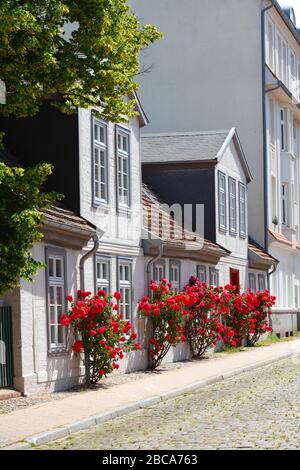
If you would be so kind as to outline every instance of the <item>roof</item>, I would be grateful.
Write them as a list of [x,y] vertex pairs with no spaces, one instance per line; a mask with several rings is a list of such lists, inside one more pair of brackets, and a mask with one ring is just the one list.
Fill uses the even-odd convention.
[[298,43],[300,46],[300,39],[299,32],[291,20],[287,15],[286,13],[287,9],[286,8],[282,8],[276,0],[272,0],[272,3],[279,14],[293,35],[295,39]]
[[199,235],[193,232],[186,230],[172,218],[170,214],[161,207],[162,203],[149,187],[143,184],[142,191],[143,221],[144,228],[146,232],[152,235],[152,238],[161,240],[171,248],[177,248],[189,251],[198,251],[202,250],[220,257],[229,255],[228,250],[210,241],[203,238]]
[[73,231],[95,233],[96,227],[85,219],[67,208],[64,205],[56,203],[49,208],[43,210],[45,217],[45,225],[55,225],[63,230],[67,230],[69,229]]
[[150,134],[142,135],[142,160],[143,164],[152,164],[159,163],[163,164],[170,163],[212,162],[216,164],[222,156],[231,141],[234,140],[239,158],[245,173],[248,183],[253,179],[241,145],[236,128],[229,129],[231,130],[215,131],[184,132],[180,133]]
[[273,231],[269,229],[269,232],[273,239],[273,241],[276,241],[283,244],[290,246],[292,246],[292,242],[286,237],[281,233]]
[[266,251],[256,242],[249,237],[248,246],[248,250],[249,266],[252,267],[265,267],[267,268],[275,264],[278,264],[279,261]]

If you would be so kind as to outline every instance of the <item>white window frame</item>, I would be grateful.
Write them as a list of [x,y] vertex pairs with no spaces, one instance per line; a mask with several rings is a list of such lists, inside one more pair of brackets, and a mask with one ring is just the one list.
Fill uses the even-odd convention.
[[274,49],[275,51],[274,44],[274,25],[272,21],[268,19],[267,26],[267,36],[268,52],[268,56],[267,54],[268,60],[268,64],[271,69],[274,70]]
[[288,183],[282,183],[281,186],[281,221],[283,226],[288,226],[289,216],[289,211],[288,194],[289,188]]
[[237,231],[237,188],[236,181],[234,178],[230,177],[228,179],[228,194],[229,216],[229,230],[230,234],[236,235]]
[[[100,255],[96,255],[95,260],[95,277],[96,291],[101,290],[99,289],[105,290],[106,294],[110,294],[111,284],[111,258]],[[104,271],[103,266],[105,266],[106,272],[106,277]]]
[[207,269],[205,265],[197,265],[197,277],[200,283],[206,283],[207,281]]
[[[181,264],[179,260],[170,260],[169,263],[169,279],[172,285],[172,290],[174,291],[178,291],[180,290],[181,282]],[[174,274],[177,272],[177,275]]]
[[[107,204],[109,200],[109,187],[108,180],[109,182],[108,159],[108,139],[107,124],[104,122],[94,117],[92,119],[92,142],[93,140],[92,150],[93,156],[92,154],[93,169],[92,173],[93,183],[93,200],[94,204]],[[96,127],[103,130],[104,140],[102,141],[96,139]],[[104,155],[104,161],[102,165],[101,158],[101,153],[105,154]],[[98,153],[98,158],[96,158],[96,153]]]
[[266,278],[265,274],[258,274],[258,290],[260,291],[264,291],[266,288]]
[[219,270],[213,267],[209,267],[209,284],[212,286],[217,287],[219,284]]
[[223,172],[219,171],[218,172],[218,208],[219,230],[225,232],[227,231],[227,206],[226,185],[226,176]]
[[248,273],[248,284],[249,288],[252,292],[256,292],[257,291],[256,288],[256,277],[255,273]]
[[153,263],[153,268],[152,277],[154,281],[158,284],[160,283],[160,280],[161,278],[166,276],[166,269],[165,260],[160,260]]
[[[116,177],[117,187],[117,195],[118,207],[122,208],[129,208],[131,205],[131,159],[130,130],[123,128],[119,126],[116,126],[116,139],[115,143],[116,147],[116,169],[117,173]],[[123,149],[123,145],[119,146],[119,137],[123,143],[124,138],[127,142],[127,149]],[[127,166],[127,171],[123,169]],[[127,180],[127,188],[126,185],[126,178]]]
[[[66,306],[66,260],[65,251],[48,247],[46,249],[46,281],[47,303],[47,314],[48,336],[48,342],[49,352],[53,352],[67,349],[67,333],[66,328],[60,325],[60,316],[64,313]],[[57,276],[57,262],[60,262],[61,266],[61,276]],[[59,288],[61,291],[61,303],[57,303],[57,292]],[[51,260],[53,263],[54,270],[51,274],[50,265]],[[60,330],[62,337],[62,341],[58,342],[58,336]],[[51,308],[53,311],[53,323],[51,320]],[[51,291],[53,288],[53,301],[51,301]],[[54,330],[54,343],[52,340],[52,330]]]
[[[128,259],[118,258],[117,262],[118,268],[118,290],[121,294],[121,297],[119,301],[119,312],[125,316],[123,318],[126,320],[132,321],[133,309],[133,301],[132,266],[132,260]],[[126,273],[128,273],[128,279],[124,279],[123,273],[126,278]],[[128,298],[126,300],[126,293],[128,294]]]
[[287,117],[288,119],[287,113],[287,109],[285,108],[280,108],[280,148],[282,152],[286,152],[288,148],[288,144],[287,127]]
[[246,185],[240,182],[239,183],[239,233],[241,238],[246,238],[247,234],[247,198]]

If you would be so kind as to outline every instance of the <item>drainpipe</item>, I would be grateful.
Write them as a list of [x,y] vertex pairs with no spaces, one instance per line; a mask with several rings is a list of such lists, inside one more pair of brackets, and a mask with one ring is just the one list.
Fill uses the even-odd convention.
[[[93,248],[84,255],[81,258],[79,264],[80,289],[82,291],[83,291],[85,287],[84,276],[84,264],[86,260],[94,255],[97,251],[99,247],[99,236],[95,232],[92,237],[93,239],[94,244]],[[85,352],[85,375],[86,385],[90,385],[90,360],[89,356],[90,355]],[[102,236],[104,232],[102,232],[100,236]]]
[[271,0],[271,4],[269,5],[261,11],[261,24],[262,46],[262,90],[263,104],[262,102],[263,110],[263,151],[264,173],[264,224],[265,228],[264,241],[264,247],[267,251],[268,247],[268,189],[268,164],[267,159],[268,155],[267,148],[267,134],[266,111],[266,92],[265,88],[266,84],[265,65],[266,61],[266,53],[265,49],[266,45],[265,36],[265,15],[267,11],[274,7],[274,0]]
[[[273,275],[277,269],[278,263],[274,263],[273,267],[270,272],[267,273],[267,286],[270,293],[270,279],[271,275]],[[272,326],[272,319],[270,315],[269,316],[269,326],[273,327]]]

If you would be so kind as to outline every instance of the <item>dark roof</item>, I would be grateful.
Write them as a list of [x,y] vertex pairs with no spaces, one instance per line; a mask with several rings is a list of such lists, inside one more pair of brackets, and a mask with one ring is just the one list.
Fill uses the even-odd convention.
[[86,232],[95,233],[96,227],[92,224],[82,217],[76,214],[61,204],[54,204],[50,208],[43,210],[45,217],[45,226],[50,225],[54,225],[61,228],[63,230],[67,230],[69,229],[73,231]]
[[144,229],[156,238],[160,239],[171,247],[181,248],[187,251],[197,251],[204,250],[220,256],[226,256],[230,253],[226,249],[208,240],[193,232],[186,230],[182,227],[173,219],[169,213],[164,210],[161,206],[162,203],[149,187],[143,184],[142,191],[143,221]]
[[146,135],[142,136],[142,161],[146,163],[158,162],[203,161],[215,159],[226,139],[228,135],[229,131],[221,131],[219,132],[205,132],[166,134]]
[[142,161],[144,165],[184,163],[200,163],[212,162],[216,164],[222,156],[225,150],[233,139],[238,156],[248,182],[252,181],[252,176],[240,142],[236,128],[232,127],[229,131],[205,132],[200,132],[165,134],[149,134],[142,137]]

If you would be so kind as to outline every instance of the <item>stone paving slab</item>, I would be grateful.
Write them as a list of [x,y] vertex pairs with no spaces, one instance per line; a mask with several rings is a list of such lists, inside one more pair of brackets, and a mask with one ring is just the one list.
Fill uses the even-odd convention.
[[[33,435],[28,441],[35,442],[39,437],[34,435],[41,435],[44,443],[48,441],[79,430],[81,421],[83,426],[88,427],[88,418],[91,418],[91,425],[93,425],[93,419],[102,414],[116,416],[116,409],[125,414],[136,409],[137,403],[140,409],[143,401],[157,397],[162,400],[177,396],[187,391],[191,391],[211,383],[272,362],[291,356],[296,360],[300,360],[300,340],[295,340],[290,342],[280,343],[265,347],[251,349],[224,356],[215,356],[209,360],[193,361],[185,364],[181,369],[161,372],[157,371],[137,382],[124,383],[108,390],[104,388],[99,390],[73,396],[16,411],[0,416],[0,446],[4,447],[22,441]],[[149,402],[144,404],[149,407]]]

